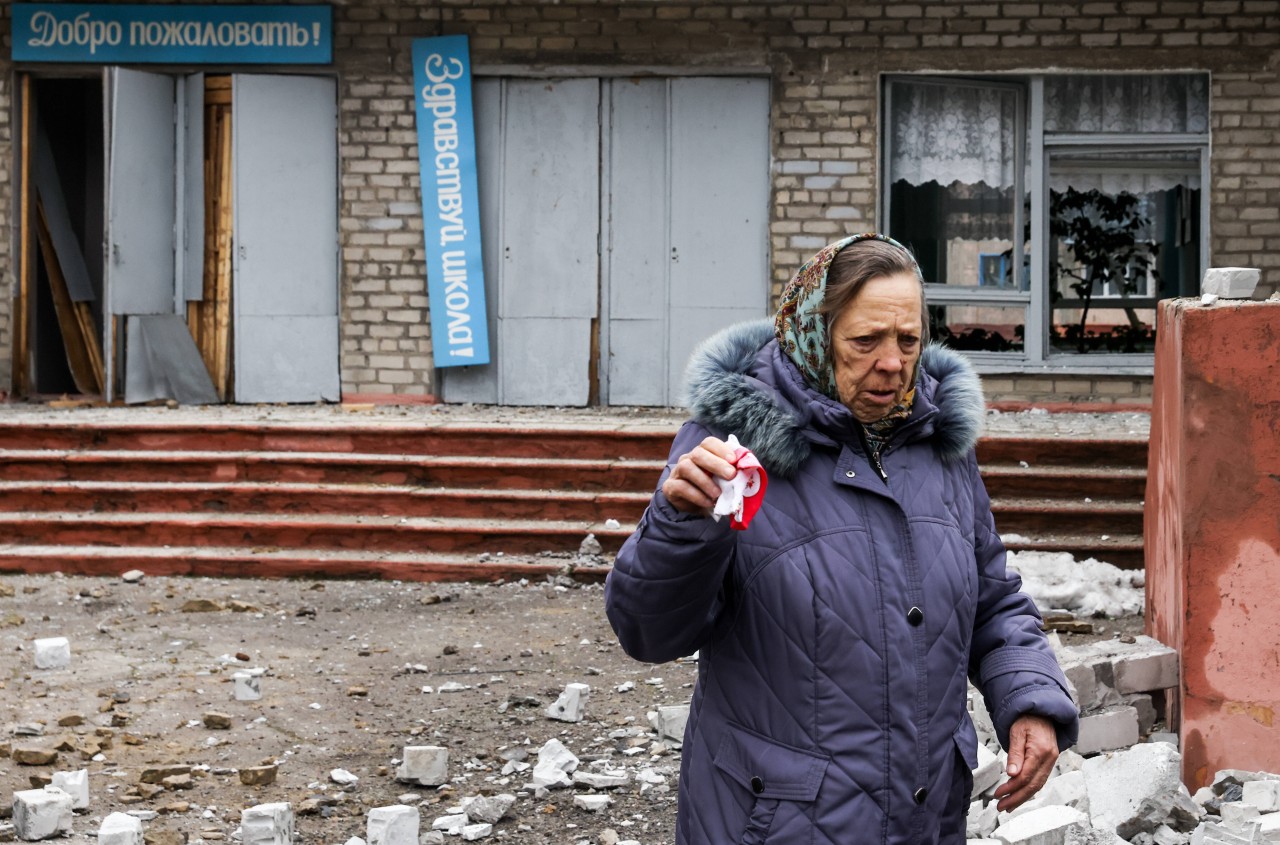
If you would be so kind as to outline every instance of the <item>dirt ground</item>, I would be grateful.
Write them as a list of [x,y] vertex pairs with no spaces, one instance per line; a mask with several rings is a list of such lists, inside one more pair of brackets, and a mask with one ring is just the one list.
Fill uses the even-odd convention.
[[[95,836],[102,818],[112,811],[153,811],[159,815],[143,823],[151,840],[170,845],[231,840],[244,807],[283,800],[293,804],[300,841],[335,844],[365,834],[368,808],[420,802],[422,831],[467,795],[511,793],[518,799],[491,837],[519,843],[607,843],[619,839],[654,845],[673,841],[679,753],[653,733],[646,715],[659,705],[687,703],[697,673],[694,662],[642,665],[621,652],[604,616],[602,586],[551,580],[496,585],[146,578],[142,581],[56,576],[0,576],[0,791],[5,796],[55,772],[88,768],[92,804],[75,818],[73,837]],[[574,807],[573,796],[593,789],[557,789],[540,798],[528,786],[531,772],[502,774],[509,758],[535,763],[538,748],[556,737],[580,759],[580,771],[627,770],[629,785],[608,791],[614,803],[597,813]],[[447,746],[452,783],[439,789],[399,783],[393,774],[406,745]],[[586,720],[575,724],[548,719],[543,712],[572,681],[591,687]],[[35,669],[33,640],[67,636],[73,657],[67,669]],[[231,675],[249,666],[266,669],[259,701],[235,701]],[[192,767],[168,789],[138,783],[145,770],[171,765]],[[1093,635],[1062,635],[1066,645],[1139,629],[1141,620],[1102,621]],[[11,756],[12,749],[63,748],[53,765],[19,765]],[[242,786],[238,769],[278,763],[274,784]],[[210,711],[230,717],[230,729],[209,729],[203,720]],[[329,778],[333,769],[346,769],[360,780],[343,788]],[[190,602],[210,602],[221,608],[193,612]]]

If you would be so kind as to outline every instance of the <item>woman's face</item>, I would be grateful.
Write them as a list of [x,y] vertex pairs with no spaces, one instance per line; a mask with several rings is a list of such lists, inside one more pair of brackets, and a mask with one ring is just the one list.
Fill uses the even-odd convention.
[[919,282],[911,272],[873,278],[865,284],[859,294],[834,320],[829,330],[836,385],[840,400],[861,423],[870,423],[882,419],[900,402],[911,387],[916,365],[921,352],[921,294]]

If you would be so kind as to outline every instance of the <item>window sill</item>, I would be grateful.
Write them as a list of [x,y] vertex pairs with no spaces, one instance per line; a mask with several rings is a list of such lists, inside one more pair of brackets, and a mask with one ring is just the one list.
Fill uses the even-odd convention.
[[1154,370],[1154,356],[1150,354],[1112,355],[1066,355],[1056,356],[1045,362],[1033,362],[1011,356],[989,354],[966,354],[966,358],[972,363],[977,373],[984,376],[1009,375],[1098,376],[1129,376],[1152,377]]

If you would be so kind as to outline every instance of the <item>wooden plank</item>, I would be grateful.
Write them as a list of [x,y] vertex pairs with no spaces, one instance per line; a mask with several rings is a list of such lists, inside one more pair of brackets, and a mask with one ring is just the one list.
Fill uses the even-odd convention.
[[224,401],[232,397],[231,335],[233,218],[232,213],[232,114],[230,109],[223,108],[218,149],[219,181],[217,219],[217,274],[215,280],[214,346],[216,353],[215,385]]
[[[59,262],[42,205],[37,198],[37,234],[49,281],[56,313],[71,374],[78,390],[84,394],[100,394],[103,387],[95,365],[95,356],[89,349],[90,342],[96,347],[96,337],[92,329],[92,320],[90,316],[87,338],[75,305],[71,299]],[[99,353],[96,361],[102,361]]]

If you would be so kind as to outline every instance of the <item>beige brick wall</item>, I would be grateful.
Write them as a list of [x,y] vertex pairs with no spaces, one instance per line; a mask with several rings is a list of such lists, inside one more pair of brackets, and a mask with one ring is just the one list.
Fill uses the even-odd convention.
[[[335,63],[340,93],[342,379],[344,393],[426,394],[433,391],[409,57],[412,38],[466,32],[477,66],[678,68],[690,73],[742,67],[768,73],[773,81],[772,278],[778,290],[803,258],[835,236],[876,227],[878,84],[882,72],[1018,72],[1203,70],[1213,73],[1212,263],[1263,267],[1263,294],[1280,287],[1280,145],[1275,141],[1280,112],[1280,0],[1116,0],[1112,2],[906,2],[788,3],[733,0],[553,0],[369,0],[335,7]],[[1039,386],[997,379],[995,396],[1050,396],[1093,401],[1143,401],[1145,379],[1062,376]],[[0,209],[6,225],[0,229],[0,390],[7,386],[12,273],[9,237],[10,97],[0,112]],[[0,61],[0,96],[12,77],[8,63]],[[0,13],[0,37],[9,40],[6,3]]]

